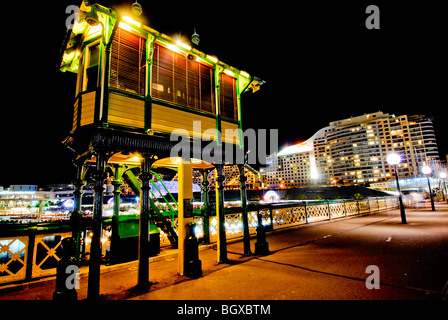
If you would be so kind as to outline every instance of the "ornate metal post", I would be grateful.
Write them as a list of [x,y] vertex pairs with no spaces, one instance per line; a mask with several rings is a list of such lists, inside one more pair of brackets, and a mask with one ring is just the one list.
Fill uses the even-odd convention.
[[208,170],[204,170],[203,173],[202,189],[203,197],[203,201],[204,203],[202,208],[203,216],[203,243],[206,244],[210,244],[210,224],[210,208],[208,190],[208,186],[209,184],[207,179],[208,177]]
[[110,252],[111,256],[110,259],[110,263],[113,264],[117,262],[118,252],[118,245],[120,240],[119,231],[119,222],[120,204],[120,200],[121,190],[120,188],[123,183],[122,179],[121,179],[123,171],[123,167],[119,165],[114,165],[114,178],[112,182],[114,189],[113,193],[114,195],[114,204],[112,222],[112,228],[111,243]]
[[226,238],[225,224],[224,199],[224,183],[225,177],[223,173],[223,164],[215,164],[216,172],[216,178],[215,176],[216,184],[216,213],[218,225],[218,264],[228,263],[227,253]]
[[138,278],[137,289],[143,291],[148,291],[151,285],[149,279],[149,226],[150,204],[150,181],[152,177],[150,172],[151,164],[151,158],[149,154],[144,154],[141,164],[141,173],[139,177],[141,181],[140,208],[139,231],[138,261]]
[[238,165],[240,173],[240,187],[241,205],[242,215],[243,231],[243,235],[244,251],[243,256],[248,256],[252,255],[250,244],[250,239],[248,219],[247,212],[247,205],[246,182],[247,180],[245,174],[245,165]]
[[77,262],[79,262],[80,248],[81,231],[82,225],[82,214],[81,210],[82,200],[82,196],[83,192],[82,189],[85,184],[84,178],[85,176],[85,169],[84,162],[81,162],[76,165],[77,171],[77,175],[75,183],[74,198],[74,204],[73,211],[71,216],[72,236],[74,240],[74,248],[75,258]]
[[93,234],[91,243],[89,268],[88,287],[88,300],[98,300],[100,296],[100,267],[102,255],[101,239],[102,237],[102,224],[103,200],[104,182],[106,178],[105,168],[107,160],[105,152],[101,150],[97,151],[96,160],[96,171],[94,175],[94,208],[92,224],[92,232]]

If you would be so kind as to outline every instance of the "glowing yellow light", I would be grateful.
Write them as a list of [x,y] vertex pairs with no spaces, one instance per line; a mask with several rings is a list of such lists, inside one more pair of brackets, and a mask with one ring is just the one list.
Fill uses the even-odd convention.
[[207,55],[206,58],[207,60],[211,61],[216,64],[218,61],[219,60],[215,57]]
[[243,77],[249,78],[250,76],[247,72],[243,71],[240,71],[240,75],[245,76]]
[[233,77],[236,75],[231,71],[227,69],[225,69],[224,72],[226,74]]
[[128,160],[130,161],[137,162],[141,162],[139,161],[141,160],[139,156],[133,156],[133,157]]
[[120,21],[119,26],[120,28],[126,31],[132,31],[132,29],[128,24],[121,22]]
[[102,26],[103,25],[99,24],[95,26],[89,26],[88,36],[92,36],[98,33],[101,33],[102,31]]
[[141,23],[138,22],[134,20],[127,16],[123,16],[122,19],[127,23],[135,26],[139,28],[141,27]]
[[198,57],[196,57],[196,62],[203,63],[205,63],[205,61]]
[[179,40],[175,43],[179,46],[189,51],[191,50],[191,46],[188,45]]
[[168,49],[177,53],[180,53],[181,52],[179,48],[176,46],[172,44],[168,44],[167,47]]
[[66,63],[73,60],[76,53],[77,52],[73,51],[70,53],[65,52],[63,56],[63,61]]

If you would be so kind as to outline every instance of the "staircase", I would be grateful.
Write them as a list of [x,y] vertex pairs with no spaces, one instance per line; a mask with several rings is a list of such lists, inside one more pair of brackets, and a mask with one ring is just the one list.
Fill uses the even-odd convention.
[[[151,180],[151,192],[150,203],[151,209],[150,218],[156,225],[159,228],[166,234],[173,248],[178,248],[178,237],[176,232],[174,229],[174,219],[177,214],[177,210],[174,209],[156,184],[155,180]],[[123,179],[131,188],[136,195],[140,195],[140,182],[137,178],[135,169],[127,170],[123,175]],[[159,176],[155,172],[151,171],[151,173],[160,181],[162,186],[167,193],[167,194],[176,205],[177,207],[177,202],[173,196],[163,183]],[[157,190],[161,196],[161,200],[157,198],[152,190]],[[171,221],[168,219],[171,218]]]

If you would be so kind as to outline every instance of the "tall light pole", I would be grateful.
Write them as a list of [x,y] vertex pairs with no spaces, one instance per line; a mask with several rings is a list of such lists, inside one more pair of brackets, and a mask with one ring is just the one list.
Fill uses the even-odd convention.
[[448,202],[448,193],[446,196],[445,194],[447,190],[446,183],[445,181],[447,177],[447,173],[445,171],[441,171],[439,174],[439,178],[443,181],[443,185],[442,190],[443,200],[447,200],[447,204]]
[[399,203],[401,218],[402,224],[407,224],[405,210],[402,198],[402,194],[400,189],[398,175],[397,165],[401,162],[401,156],[395,153],[392,153],[387,156],[387,163],[393,166],[397,185],[397,190],[399,193]]
[[429,176],[432,172],[432,169],[427,165],[426,165],[422,167],[422,173],[426,175],[428,184],[430,200],[431,201],[431,205],[432,211],[435,211],[435,208],[433,196],[431,188]]

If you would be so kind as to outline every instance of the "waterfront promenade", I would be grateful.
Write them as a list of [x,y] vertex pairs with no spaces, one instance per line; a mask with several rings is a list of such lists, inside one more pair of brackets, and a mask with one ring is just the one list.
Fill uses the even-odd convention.
[[[202,247],[199,254],[203,267],[203,277],[194,280],[177,275],[177,250],[166,249],[157,257],[150,259],[150,280],[159,282],[143,295],[132,290],[137,280],[137,262],[111,266],[102,266],[101,283],[101,292],[107,300],[135,299],[140,300],[319,300],[440,300],[447,296],[444,290],[448,280],[448,204],[436,203],[436,211],[432,212],[430,207],[406,210],[408,225],[401,224],[399,210],[390,210],[360,217],[354,217],[284,229],[268,233],[267,238],[271,254],[266,256],[242,257],[243,245],[241,240],[234,240],[228,244],[228,257],[232,260],[230,264],[216,265],[216,250],[214,245]],[[17,286],[0,287],[0,300],[50,300],[55,287],[55,277]],[[370,266],[377,266],[379,273],[379,289],[369,289],[365,282],[371,274],[365,270]],[[83,267],[78,298],[85,299],[87,295],[87,267]],[[251,241],[253,252],[256,238]]]

